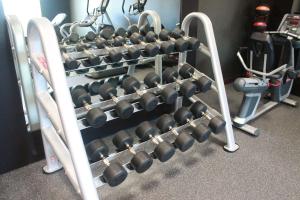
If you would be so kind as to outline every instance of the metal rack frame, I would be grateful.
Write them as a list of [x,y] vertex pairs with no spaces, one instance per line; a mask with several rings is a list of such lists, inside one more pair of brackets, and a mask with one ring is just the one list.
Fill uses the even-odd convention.
[[[104,184],[99,177],[103,171],[103,160],[90,165],[86,153],[78,121],[77,116],[82,111],[74,109],[71,97],[69,90],[56,35],[52,25],[46,18],[36,18],[31,20],[28,26],[28,44],[35,88],[35,93],[38,109],[47,164],[44,168],[45,173],[53,173],[63,167],[67,176],[77,192],[80,194],[83,199],[94,200],[100,199],[97,193],[96,188]],[[203,23],[208,31],[207,33],[210,46],[214,68],[219,97],[223,111],[223,115],[226,121],[227,144],[224,148],[232,152],[238,148],[234,141],[233,132],[229,132],[232,128],[231,124],[226,117],[229,114],[227,101],[216,46],[213,35],[212,25],[208,17],[200,13],[195,13],[205,17]],[[114,160],[116,159],[124,164],[128,163],[129,154],[128,150],[110,155],[108,160]],[[148,152],[153,152],[153,145],[148,141],[133,146],[135,150],[143,149]],[[173,141],[171,132],[167,132],[160,136],[167,141]],[[215,115],[220,114],[209,106],[208,113]],[[53,89],[55,101],[49,93],[48,85]],[[179,131],[187,127],[185,125],[175,128]],[[198,97],[194,96],[189,100],[194,101],[199,101]],[[190,15],[184,21],[185,25],[190,19]],[[202,76],[202,73],[196,71],[196,76]],[[197,123],[202,119],[195,119],[194,122]],[[189,30],[185,28],[187,35]],[[181,57],[185,56],[181,53]]]

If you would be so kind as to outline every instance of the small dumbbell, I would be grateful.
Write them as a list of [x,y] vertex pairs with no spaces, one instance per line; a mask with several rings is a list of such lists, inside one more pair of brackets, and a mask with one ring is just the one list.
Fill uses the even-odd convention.
[[126,39],[124,37],[120,36],[116,36],[114,39],[114,46],[121,46],[125,47],[127,51],[124,55],[124,58],[127,59],[134,59],[132,60],[139,58],[141,54],[141,50],[137,47],[133,45],[127,45],[126,43]]
[[187,51],[189,46],[188,41],[185,40],[181,38],[177,39],[175,39],[169,36],[169,32],[167,30],[163,29],[159,34],[159,39],[162,41],[170,41],[174,42],[175,46],[175,50],[179,52],[182,52]]
[[75,33],[73,31],[68,37],[68,42],[73,44],[78,42],[80,38],[78,34],[79,33]]
[[159,44],[160,45],[160,49],[161,53],[165,54],[169,54],[175,51],[175,46],[172,42],[166,41],[161,41],[157,39],[157,35],[152,31],[149,31],[145,36],[145,41],[149,43],[155,42]]
[[194,73],[194,67],[187,63],[186,63],[182,65],[179,71],[180,76],[186,79],[189,78],[193,78],[195,80],[195,84],[196,84],[200,92],[206,92],[211,89],[212,83],[212,81],[205,76],[201,76],[199,79]]
[[210,116],[207,112],[207,106],[198,101],[194,103],[193,103],[190,109],[193,114],[196,118],[201,118],[203,115],[208,121],[209,119],[209,123],[208,125],[212,132],[216,134],[217,134],[224,130],[226,123],[223,119],[218,116],[213,116],[215,117]]
[[97,36],[97,34],[96,33],[92,31],[88,31],[84,37],[85,40],[89,42],[90,42],[94,41]]
[[137,25],[133,24],[134,25],[130,25],[127,30],[127,37],[129,37],[133,34],[135,33],[139,33],[139,27],[138,29]]
[[108,41],[103,38],[99,38],[101,37],[95,39],[95,40],[97,48],[102,49],[106,49],[108,52],[107,58],[109,61],[114,63],[115,62],[119,62],[122,58],[122,52],[117,48],[111,48],[109,45]]
[[99,91],[100,86],[104,83],[104,80],[100,80],[102,81],[96,81],[85,84],[85,88],[87,92],[88,91],[90,94],[90,95],[94,96],[92,95],[97,95]]
[[148,170],[151,166],[153,162],[153,160],[149,154],[147,152],[143,151],[136,152],[132,147],[133,145],[133,139],[127,132],[123,130],[124,131],[119,131],[112,140],[114,145],[121,151],[128,149],[131,154],[133,154],[133,156],[130,162],[131,167],[137,172],[140,173],[142,173]]
[[179,125],[189,124],[192,129],[192,134],[195,139],[199,142],[203,142],[207,140],[209,137],[211,133],[210,129],[205,126],[204,124],[200,124],[196,125],[193,121],[193,114],[185,107],[181,107],[175,112],[174,117],[174,118]]
[[124,38],[127,36],[127,32],[124,28],[120,27],[115,31],[114,36],[115,37],[120,36]]
[[178,97],[178,94],[176,90],[172,87],[164,87],[160,84],[159,84],[161,80],[159,76],[155,72],[151,72],[147,74],[144,79],[144,84],[146,85],[150,88],[157,87],[160,89],[160,94],[163,101],[167,104],[174,104]]
[[118,116],[122,119],[127,119],[133,114],[134,108],[132,105],[125,100],[120,100],[116,97],[117,93],[117,90],[111,84],[107,82],[100,86],[99,91],[100,97],[101,95],[104,100],[107,100],[111,99],[115,102],[116,106],[115,105],[115,110]]
[[131,43],[136,44],[142,44],[144,47],[144,52],[145,56],[152,57],[156,56],[159,52],[159,48],[158,46],[151,43],[146,43],[142,40],[142,36],[138,33],[133,33],[130,37],[130,39]]
[[196,38],[194,37],[190,37],[184,36],[185,32],[182,30],[178,28],[176,28],[168,34],[170,35],[170,36],[176,39],[183,39],[187,41],[188,43],[188,49],[191,50],[196,50],[198,49],[200,45],[200,41]]
[[67,53],[63,52],[62,51],[62,56],[64,61],[64,65],[66,70],[72,70],[76,69],[80,66],[80,62],[77,60],[68,55]]
[[156,132],[156,131],[155,127],[148,122],[142,122],[135,131],[137,136],[142,140],[140,141],[146,141],[150,139],[156,146],[153,153],[161,162],[165,162],[169,160],[175,153],[175,149],[173,145],[165,141],[159,136],[155,136]]
[[106,122],[107,118],[106,114],[99,108],[92,108],[91,103],[91,97],[86,91],[84,87],[85,86],[77,86],[71,90],[71,96],[74,103],[76,107],[82,107],[82,106],[88,111],[86,115],[86,118],[89,125],[96,128],[99,127],[103,126]]
[[87,46],[81,41],[80,43],[76,45],[76,50],[79,51],[83,51],[87,56],[88,60],[88,64],[92,66],[97,65],[99,65],[102,61],[99,56],[95,55],[95,54],[88,50]]
[[156,108],[159,101],[157,97],[152,93],[151,93],[141,90],[140,89],[141,86],[139,81],[134,77],[130,76],[123,80],[122,85],[122,89],[123,87],[126,93],[126,94],[130,94],[135,93],[140,97],[139,102],[142,108],[147,111],[149,112],[154,110]]
[[163,114],[158,120],[156,124],[157,126],[161,131],[163,133],[170,131],[176,136],[175,142],[174,143],[177,148],[181,151],[183,152],[186,151],[192,147],[194,143],[194,138],[189,134],[185,132],[181,133],[182,134],[178,133],[178,132],[175,127],[176,123],[172,116],[168,114]]
[[196,90],[196,85],[190,81],[189,80],[183,81],[179,79],[178,78],[178,73],[174,68],[170,67],[166,68],[168,69],[165,69],[162,75],[163,79],[164,82],[169,83],[176,82],[180,87],[180,91],[182,95],[188,98],[189,98],[195,94]]
[[116,162],[112,163],[107,159],[109,150],[108,149],[107,145],[101,140],[100,139],[96,139],[86,145],[86,152],[90,161],[92,162],[96,162],[100,160],[103,160],[104,164],[107,166],[104,171],[103,174],[103,178],[105,182],[106,182],[112,187],[120,185],[126,178],[128,174],[126,170],[120,163]]

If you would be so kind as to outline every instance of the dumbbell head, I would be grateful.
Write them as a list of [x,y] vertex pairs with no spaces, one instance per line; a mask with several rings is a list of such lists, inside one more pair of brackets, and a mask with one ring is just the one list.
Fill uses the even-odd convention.
[[140,31],[141,35],[145,35],[144,36],[151,31],[151,28],[148,23],[144,25],[143,24],[140,28]]
[[145,36],[145,38],[146,42],[147,42],[151,43],[156,41],[157,37],[157,36],[153,31],[149,31]]
[[107,59],[108,58],[111,62],[116,63],[114,62],[119,62],[122,58],[122,52],[118,49],[110,49],[109,52]]
[[87,41],[93,41],[96,37],[97,36],[96,33],[92,32],[94,31],[88,31],[90,32],[86,33],[85,38]]
[[209,126],[212,132],[216,134],[217,134],[223,131],[226,125],[226,123],[223,119],[218,116],[214,117],[209,121]]
[[168,34],[170,35],[170,36],[176,39],[180,38],[186,33],[184,31],[177,27],[178,28],[176,28]]
[[89,65],[94,66],[95,65],[99,65],[102,61],[100,57],[101,56],[93,55],[94,54],[88,56],[88,60],[87,60],[89,64]]
[[108,45],[107,41],[103,38],[97,38],[95,41],[95,43],[97,47],[97,48],[101,49],[106,48],[104,47]]
[[91,95],[95,95],[98,94],[100,86],[102,85],[101,81],[95,81],[91,83],[90,83],[85,86],[87,90],[88,90]]
[[116,88],[114,88],[111,84],[107,82],[107,83],[102,84],[99,88],[99,93],[105,101],[106,100],[111,99],[111,95],[114,96],[118,95],[117,94],[117,92]]
[[160,48],[160,52],[163,54],[169,54],[175,51],[175,45],[171,42],[167,41],[163,41],[165,42],[162,42]]
[[124,37],[120,36],[116,36],[113,40],[113,46],[117,47],[122,46],[126,43],[126,41]]
[[139,27],[138,29],[137,25],[132,25],[128,27],[127,34],[129,37],[133,34],[135,33],[139,33]]
[[131,43],[135,44],[139,44],[141,42],[142,38],[142,37],[138,32],[134,32],[134,33],[130,35],[130,39]]
[[169,32],[165,29],[161,30],[161,32],[159,34],[159,36],[160,40],[165,41],[169,40]]
[[172,116],[168,114],[165,114],[161,116],[158,120],[156,124],[159,129],[160,129],[162,133],[164,133],[170,130],[170,128],[176,127],[175,126],[176,123]]
[[140,102],[141,107],[146,111],[149,112],[153,111],[157,106],[159,101],[157,97],[152,93],[146,93],[142,95],[139,102]]
[[183,39],[184,38],[178,38],[175,42],[175,47],[176,51],[181,52],[187,51],[189,48],[189,43],[188,41]]
[[85,148],[86,148],[86,151],[88,158],[91,162],[95,162],[98,161],[104,157],[107,157],[108,155],[109,150],[107,146],[102,140],[98,139],[96,139],[87,144]]
[[159,84],[161,80],[159,74],[158,76],[155,72],[151,72],[147,74],[144,79],[144,83],[150,88],[156,87],[157,85],[158,84]]
[[198,101],[194,103],[193,103],[191,107],[190,106],[190,111],[191,111],[195,118],[201,118],[203,116],[203,112],[204,114],[207,110],[207,106]]
[[198,89],[200,92],[204,92],[204,93],[211,89],[212,83],[212,81],[206,77],[204,76],[201,77],[195,81],[196,84]]
[[76,48],[77,51],[84,51],[86,48],[87,50],[87,46],[84,44],[77,44],[75,48]]
[[119,163],[110,163],[110,165],[106,167],[103,173],[103,178],[108,184],[108,185],[112,187],[120,185],[127,177],[128,174],[125,168]]
[[136,92],[137,91],[135,90],[140,88],[140,82],[134,77],[131,76],[123,80],[122,85],[122,89],[123,87],[125,91],[128,95],[129,94]]
[[84,104],[84,102],[89,103],[91,103],[91,97],[87,92],[84,86],[79,85],[77,86],[71,90],[71,95],[73,102],[74,103],[76,107],[82,107]]
[[186,63],[183,65],[182,65],[179,71],[179,73],[181,77],[186,79],[191,77],[194,73],[194,68],[190,65]]
[[193,127],[192,131],[193,137],[199,142],[201,143],[202,142],[206,141],[209,137],[211,133],[210,129],[204,125],[202,124],[197,125],[194,129]]
[[117,29],[115,33],[115,37],[116,36],[126,37],[126,30],[123,28],[121,27]]
[[114,31],[110,28],[105,28],[100,31],[100,36],[107,40],[111,39],[114,33]]
[[192,118],[193,115],[192,114],[186,107],[182,107],[180,108],[175,112],[174,117],[174,118],[179,125],[183,125],[183,124],[187,123],[187,120]]
[[180,93],[184,96],[188,98],[192,97],[195,93],[197,89],[196,85],[192,82],[187,80],[188,81],[186,81],[181,84],[180,85]]
[[149,122],[145,121],[146,122],[143,122],[139,125],[135,131],[137,136],[142,140],[140,141],[145,141],[149,139],[150,139],[150,135],[153,136],[156,132],[156,131],[155,127],[151,124]]
[[147,153],[144,151],[139,151],[141,152],[137,152],[133,157],[130,162],[130,165],[134,168],[137,173],[142,173],[146,171],[152,166],[153,160],[151,156]]
[[107,117],[105,113],[99,108],[94,108],[92,109],[87,112],[86,119],[89,125],[95,128],[98,128],[102,126],[106,123]]
[[72,70],[76,69],[80,66],[80,62],[74,59],[65,59],[65,61],[64,65],[66,70]]
[[200,41],[196,38],[192,37],[188,39],[188,46],[189,44],[188,49],[191,50],[197,50],[199,48],[200,44]]
[[125,100],[123,100],[119,101],[116,105],[115,110],[118,116],[122,119],[127,119],[133,114],[134,108],[130,103]]
[[147,44],[144,49],[144,52],[145,56],[152,57],[156,56],[159,52],[159,47],[153,44]]
[[181,151],[184,152],[191,148],[192,147],[194,143],[194,138],[188,133],[184,132],[180,134],[176,137],[176,138],[174,142],[175,146]]
[[127,54],[130,60],[131,59],[136,59],[140,57],[141,53],[141,51],[136,47],[132,46],[128,48],[127,49]]
[[156,157],[162,162],[165,162],[169,160],[175,153],[175,149],[173,145],[164,141],[162,142],[161,142],[155,147],[154,152],[153,152]]
[[174,104],[176,101],[178,97],[178,93],[173,87],[169,86],[170,87],[165,87],[161,92],[161,97],[163,101],[167,104]]
[[163,71],[162,77],[164,82],[169,83],[174,82],[174,78],[177,79],[178,77],[178,72],[174,69],[175,68],[169,67]]
[[127,145],[132,146],[133,142],[133,138],[125,131],[124,130],[117,132],[113,139],[112,141],[114,145],[119,149],[117,150],[126,150],[128,148]]
[[68,39],[70,43],[77,43],[79,40],[79,35],[76,33],[72,32],[69,36]]

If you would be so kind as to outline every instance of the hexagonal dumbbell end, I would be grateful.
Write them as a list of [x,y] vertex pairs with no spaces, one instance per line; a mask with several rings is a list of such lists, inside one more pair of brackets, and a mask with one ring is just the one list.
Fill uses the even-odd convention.
[[186,63],[182,65],[179,71],[179,73],[182,77],[186,79],[192,77],[190,76],[194,74],[194,68],[189,64]]
[[123,100],[119,101],[116,105],[115,110],[118,116],[122,119],[127,119],[132,115],[134,111],[134,107],[128,102],[126,100]]
[[189,44],[188,49],[191,50],[197,50],[199,48],[200,44],[200,41],[196,38],[192,37],[188,39],[188,46]]
[[176,138],[174,142],[175,146],[181,151],[184,152],[191,148],[192,147],[194,143],[194,138],[188,133],[184,132],[180,134],[176,137]]
[[169,54],[175,51],[175,44],[171,42],[167,41],[165,41],[161,43],[160,48],[160,53],[165,54]]
[[174,104],[176,101],[178,97],[178,92],[172,87],[165,87],[161,92],[161,96],[163,101],[167,104]]
[[136,155],[134,155],[130,162],[130,165],[134,168],[137,173],[142,173],[146,171],[151,167],[153,163],[153,159],[152,158],[149,154],[144,151],[139,151],[141,152],[137,152]]
[[173,145],[164,141],[165,142],[160,142],[156,147],[153,152],[156,157],[162,162],[165,162],[172,158],[172,157],[175,153],[175,149]]
[[195,81],[196,84],[198,89],[200,92],[204,92],[204,93],[211,89],[212,83],[212,81],[206,77],[204,76],[201,77]]
[[180,38],[176,40],[175,43],[175,47],[176,51],[181,52],[187,51],[189,47],[189,43],[188,41],[183,39],[184,38]]
[[162,77],[164,82],[169,83],[174,82],[174,77],[175,79],[178,78],[178,72],[174,69],[175,68],[170,67],[166,68],[163,72]]
[[197,125],[195,128],[193,128],[192,134],[195,139],[199,142],[201,143],[202,142],[206,141],[209,137],[211,133],[210,129],[204,125],[202,124]]
[[213,133],[217,134],[223,131],[226,125],[226,123],[223,119],[218,116],[217,116],[215,117],[214,117],[210,120],[209,125],[209,126],[211,129]]
[[150,112],[154,110],[157,106],[159,101],[157,97],[154,94],[150,93],[146,93],[144,94],[143,94],[140,100],[140,104],[143,109],[148,112]]
[[109,163],[111,164],[107,167],[106,168],[103,173],[103,179],[107,182],[109,186],[114,187],[119,185],[126,179],[128,174],[126,170],[121,164],[117,163]]
[[207,110],[207,106],[206,106],[200,102],[198,101],[194,103],[193,103],[190,109],[190,110],[196,119],[197,118],[201,118],[203,116],[203,112],[204,114]]
[[146,45],[144,49],[144,52],[145,56],[152,57],[156,56],[157,55],[158,55],[160,49],[159,48],[159,47],[153,44],[150,43]]
[[180,93],[184,96],[188,98],[192,97],[195,93],[197,88],[195,84],[188,80],[186,81],[181,84],[180,85]]

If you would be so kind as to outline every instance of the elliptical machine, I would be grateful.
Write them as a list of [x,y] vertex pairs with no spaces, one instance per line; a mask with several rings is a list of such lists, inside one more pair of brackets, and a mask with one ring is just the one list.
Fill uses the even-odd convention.
[[[255,119],[280,103],[284,103],[291,106],[297,106],[297,102],[288,98],[292,88],[294,80],[299,76],[300,68],[300,50],[300,15],[294,14],[286,14],[283,18],[277,31],[265,31],[268,23],[265,21],[256,21],[254,24],[256,31],[251,35],[249,47],[245,49],[248,58],[249,68],[244,60],[240,51],[236,54],[247,73],[247,78],[239,78],[235,80],[234,87],[237,91],[245,93],[243,99],[238,115],[233,120],[234,125],[244,131],[254,136],[258,136],[260,131],[256,128],[249,125],[247,123]],[[268,102],[259,106],[262,97],[266,98]]]

